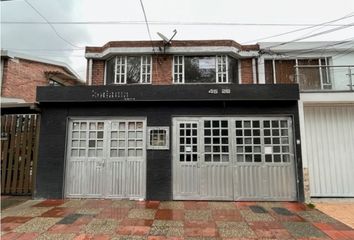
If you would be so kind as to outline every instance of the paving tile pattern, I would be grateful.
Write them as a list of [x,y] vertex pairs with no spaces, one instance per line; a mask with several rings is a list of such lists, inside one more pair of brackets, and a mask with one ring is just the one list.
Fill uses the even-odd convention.
[[48,239],[88,240],[98,239],[141,240],[210,240],[262,239],[354,239],[354,229],[317,210],[309,209],[303,204],[291,202],[217,202],[195,201],[168,201],[164,202],[154,201],[104,200],[30,200],[2,211],[1,220],[1,240],[23,239],[28,240],[35,239],[44,240]]

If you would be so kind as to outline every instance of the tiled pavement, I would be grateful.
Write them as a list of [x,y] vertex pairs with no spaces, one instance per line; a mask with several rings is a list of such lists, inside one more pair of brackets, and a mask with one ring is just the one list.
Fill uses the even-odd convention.
[[2,240],[17,239],[21,240],[42,239],[58,240],[65,239],[86,240],[93,239],[162,240],[169,239],[173,240],[188,239],[205,240],[224,239],[228,240],[239,239],[354,239],[354,230],[349,227],[318,211],[309,209],[300,203],[282,202],[213,202],[181,201],[165,202],[151,201],[141,202],[121,200],[30,200],[21,204],[2,211],[1,222]]

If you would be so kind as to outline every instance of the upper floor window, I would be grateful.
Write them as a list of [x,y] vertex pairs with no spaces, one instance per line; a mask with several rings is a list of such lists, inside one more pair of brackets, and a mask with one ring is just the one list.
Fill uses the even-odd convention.
[[[301,90],[309,90],[330,89],[332,88],[330,68],[328,66],[331,58],[300,58],[298,59],[265,60],[265,81],[267,84],[280,83],[299,83]],[[296,69],[295,66],[299,66]]]
[[173,82],[178,84],[183,83],[225,83],[238,82],[238,76],[237,61],[231,57],[224,55],[217,56],[174,56],[173,63]]
[[152,61],[151,56],[116,56],[107,61],[106,66],[106,84],[126,84],[143,83],[143,84],[147,83],[151,83]]

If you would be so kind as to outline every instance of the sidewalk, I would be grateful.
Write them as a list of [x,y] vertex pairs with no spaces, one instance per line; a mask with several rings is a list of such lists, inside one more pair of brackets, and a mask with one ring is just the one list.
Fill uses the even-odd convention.
[[315,203],[316,208],[326,214],[346,224],[354,229],[354,202],[337,202],[329,201],[327,202],[321,202]]
[[21,240],[42,239],[59,240],[65,239],[84,240],[94,239],[155,240],[163,240],[167,239],[176,240],[189,239],[187,240],[222,239],[229,240],[240,239],[354,239],[354,230],[317,210],[308,209],[300,203],[286,202],[223,202],[169,201],[165,202],[153,201],[146,201],[142,202],[123,200],[30,200],[2,211],[1,222],[2,240]]

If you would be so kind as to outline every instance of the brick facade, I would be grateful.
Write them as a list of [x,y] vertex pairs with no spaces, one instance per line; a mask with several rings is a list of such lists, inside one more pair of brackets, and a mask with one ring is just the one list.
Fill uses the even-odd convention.
[[[36,86],[45,86],[49,84],[49,80],[46,74],[50,72],[61,73],[68,75],[72,75],[62,67],[45,63],[32,61],[24,59],[13,58],[4,58],[2,85],[1,88],[1,97],[18,98],[22,99],[28,102],[36,102]],[[69,85],[73,85],[75,81],[67,84]]]
[[253,72],[252,63],[252,59],[242,59],[241,62],[241,83],[244,84],[253,84]]
[[172,84],[173,80],[172,81],[173,76],[172,75],[172,68],[173,56],[169,55],[156,55],[158,56],[153,56],[153,60],[152,79],[152,84],[155,85],[168,85]]
[[[173,83],[173,54],[152,54],[152,85],[168,85]],[[194,41],[172,41],[171,47],[206,47],[225,46],[237,48],[243,51],[255,51],[259,50],[259,45],[241,45],[231,40],[196,40]],[[109,48],[137,48],[137,52],[139,52],[139,48],[149,47],[153,44],[155,48],[159,47],[163,47],[162,41],[153,41],[153,43],[149,41],[112,41],[101,47],[86,47],[86,53],[101,53]],[[105,65],[105,58],[92,58],[92,85],[104,85]],[[253,79],[252,58],[247,58],[245,59],[239,59],[241,68],[241,84],[253,84]],[[87,66],[89,65],[89,61],[87,61]],[[88,72],[86,76],[89,76]]]
[[105,65],[105,61],[103,60],[93,60],[92,63],[92,85],[103,85],[104,83],[104,77]]

